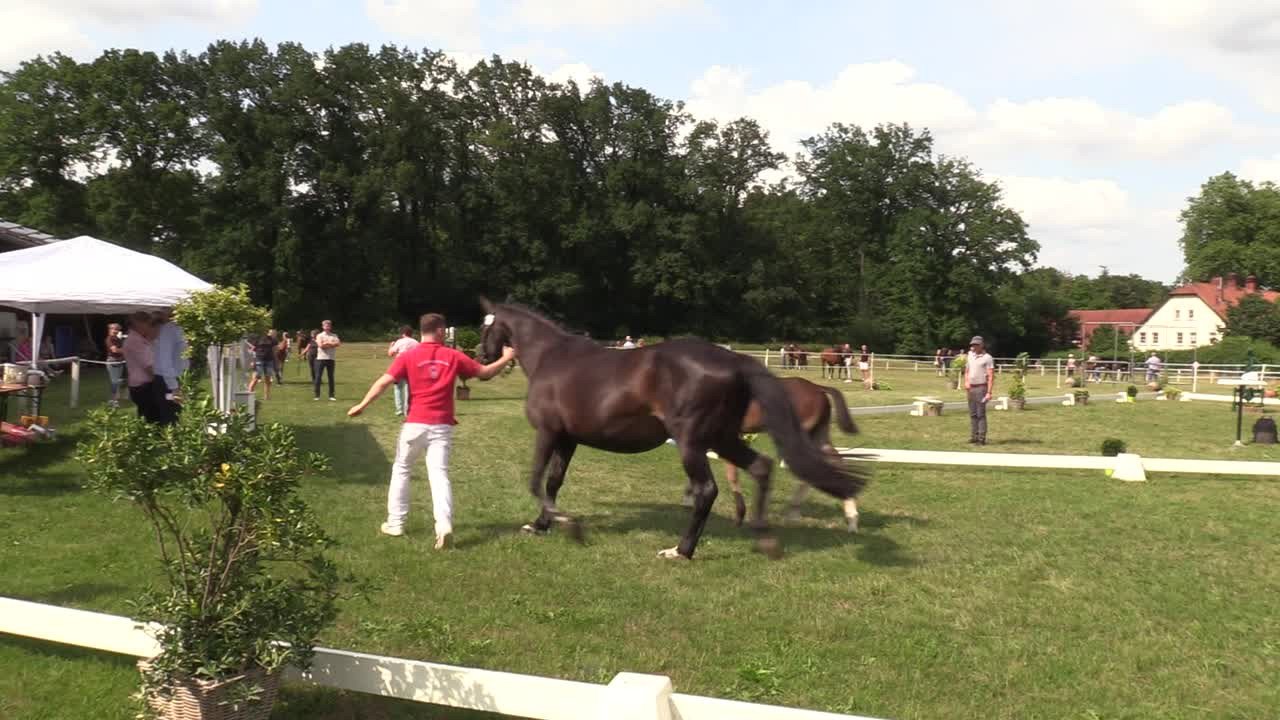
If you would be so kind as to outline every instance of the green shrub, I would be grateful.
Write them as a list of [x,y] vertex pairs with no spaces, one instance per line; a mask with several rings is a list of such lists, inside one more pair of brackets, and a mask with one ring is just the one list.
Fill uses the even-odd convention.
[[463,326],[455,328],[455,343],[458,349],[468,353],[481,344],[481,335],[479,331],[469,326]]
[[136,620],[161,624],[157,637],[161,650],[143,677],[143,696],[165,691],[178,678],[225,679],[258,665],[270,672],[289,664],[303,666],[310,662],[318,633],[335,619],[340,577],[323,552],[331,543],[298,493],[303,476],[326,467],[325,457],[299,451],[292,429],[276,423],[256,426],[244,410],[221,414],[195,385],[176,423],[165,426],[150,424],[130,413],[103,408],[90,413],[75,456],[85,466],[88,487],[110,498],[127,500],[139,507],[153,531],[166,583],[145,593],[136,606]]
[[1119,454],[1127,452],[1127,444],[1122,440],[1114,437],[1104,439],[1101,446],[1101,454],[1104,456],[1116,456]]
[[1130,384],[1126,391],[1127,395],[1131,398],[1137,397],[1139,390],[1136,385]]

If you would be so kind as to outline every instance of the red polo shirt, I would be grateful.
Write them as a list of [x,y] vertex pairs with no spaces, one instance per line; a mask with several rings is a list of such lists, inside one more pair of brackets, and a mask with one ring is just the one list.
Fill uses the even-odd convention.
[[454,382],[456,377],[469,378],[475,377],[482,368],[477,362],[463,353],[435,342],[422,342],[417,346],[398,355],[386,372],[398,381],[408,380],[410,401],[405,423],[438,424],[458,424],[454,415]]

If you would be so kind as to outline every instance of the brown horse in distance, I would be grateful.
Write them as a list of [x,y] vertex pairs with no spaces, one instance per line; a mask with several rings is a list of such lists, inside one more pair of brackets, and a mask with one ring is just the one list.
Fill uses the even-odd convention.
[[[843,394],[837,389],[820,385],[799,377],[781,378],[794,410],[804,430],[824,452],[839,460],[830,438],[830,423],[833,413],[838,426],[844,433],[855,434],[857,430],[850,414]],[[726,477],[734,494],[736,523],[741,525],[746,512],[745,500],[741,490],[737,469],[732,463],[726,462]],[[741,430],[745,434],[767,432],[764,415],[759,405],[753,401],[748,407]],[[856,532],[858,528],[858,512],[856,499],[850,498],[842,502],[849,532]],[[800,504],[808,494],[808,485],[800,484],[796,489],[789,504],[787,515],[789,519],[798,518]],[[686,488],[685,504],[692,503],[692,492]]]
[[539,516],[524,529],[545,533],[555,521],[581,540],[581,525],[555,504],[576,447],[583,445],[617,453],[640,453],[660,447],[671,437],[676,442],[695,497],[690,523],[678,545],[658,553],[663,558],[692,558],[718,492],[706,453],[711,451],[749,472],[758,484],[750,527],[758,533],[757,548],[773,558],[781,553],[776,540],[770,535],[766,515],[773,461],[748,447],[739,434],[749,404],[757,401],[783,459],[798,478],[843,501],[856,496],[867,480],[864,468],[833,462],[802,428],[783,384],[756,360],[692,337],[622,352],[607,350],[589,339],[569,334],[549,320],[525,307],[481,301],[485,311],[495,316],[482,337],[483,355],[495,358],[505,344],[515,348],[528,381],[525,415],[536,431],[529,489],[539,503]]

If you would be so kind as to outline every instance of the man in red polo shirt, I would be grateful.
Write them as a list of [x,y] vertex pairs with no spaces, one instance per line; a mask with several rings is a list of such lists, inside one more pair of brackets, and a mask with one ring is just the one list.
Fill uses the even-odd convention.
[[470,357],[441,343],[446,320],[440,314],[425,314],[420,319],[421,344],[397,356],[387,371],[374,382],[363,400],[348,411],[350,417],[358,416],[383,392],[398,381],[407,381],[409,386],[409,410],[400,433],[391,473],[387,507],[388,517],[381,527],[381,533],[393,536],[402,536],[409,508],[411,467],[425,451],[435,525],[436,549],[446,548],[452,533],[452,501],[448,465],[454,424],[454,384],[457,377],[487,380],[498,374],[515,356],[513,348],[505,347],[500,359],[483,367]]

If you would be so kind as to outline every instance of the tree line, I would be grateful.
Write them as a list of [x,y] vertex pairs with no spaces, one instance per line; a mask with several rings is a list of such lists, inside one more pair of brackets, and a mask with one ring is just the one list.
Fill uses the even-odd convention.
[[163,256],[214,283],[247,283],[255,302],[270,307],[280,326],[313,326],[323,315],[348,327],[385,328],[429,308],[446,312],[458,325],[478,321],[477,295],[524,302],[594,336],[697,334],[715,338],[867,343],[882,351],[925,353],[983,333],[999,352],[1041,352],[1068,344],[1075,331],[1065,313],[1071,308],[1148,306],[1166,289],[1134,276],[1075,277],[1050,269],[1032,269],[1038,248],[1024,221],[969,161],[938,152],[929,131],[892,123],[868,129],[839,123],[806,140],[783,180],[760,182],[787,161],[750,117],[719,123],[692,118],[681,105],[625,83],[552,84],[525,65],[493,57],[463,71],[443,53],[353,44],[315,54],[296,44],[219,41],[198,54],[109,50],[90,63],[56,55],[35,58],[3,76],[0,97],[0,217],[64,236],[86,233]]

